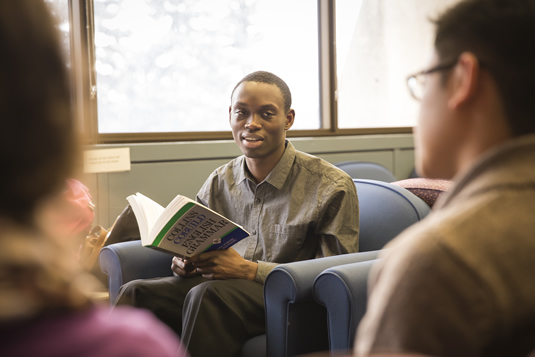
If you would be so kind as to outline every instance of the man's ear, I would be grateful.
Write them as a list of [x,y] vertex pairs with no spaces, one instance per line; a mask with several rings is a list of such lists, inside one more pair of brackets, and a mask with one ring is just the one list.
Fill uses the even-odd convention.
[[231,114],[232,106],[229,106],[229,124],[231,121]]
[[448,107],[451,109],[457,109],[468,102],[477,94],[480,71],[480,64],[476,56],[469,52],[464,52],[459,56],[458,61],[450,76],[451,95],[448,101]]
[[286,130],[290,129],[293,125],[295,117],[295,111],[292,109],[290,109],[287,114],[286,117],[286,121],[285,130]]

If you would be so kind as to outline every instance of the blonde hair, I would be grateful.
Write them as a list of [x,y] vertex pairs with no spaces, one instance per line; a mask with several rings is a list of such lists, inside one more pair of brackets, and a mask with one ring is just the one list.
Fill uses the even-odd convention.
[[95,286],[96,282],[94,278],[84,273],[76,260],[75,256],[65,244],[33,229],[24,228],[16,222],[0,219],[0,225],[2,229],[0,233],[0,321],[28,318],[38,314],[62,311],[69,311],[83,309],[91,304],[90,300],[86,291]]

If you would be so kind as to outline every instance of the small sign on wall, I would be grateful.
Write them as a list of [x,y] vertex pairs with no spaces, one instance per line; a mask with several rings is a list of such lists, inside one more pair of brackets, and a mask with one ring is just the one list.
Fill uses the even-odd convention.
[[110,172],[131,171],[130,148],[119,148],[117,149],[110,149],[90,150],[84,151],[84,173],[99,173]]

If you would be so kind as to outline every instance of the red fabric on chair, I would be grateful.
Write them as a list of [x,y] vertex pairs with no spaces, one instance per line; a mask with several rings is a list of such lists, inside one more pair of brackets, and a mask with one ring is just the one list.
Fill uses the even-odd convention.
[[453,182],[448,180],[444,180],[421,178],[412,178],[393,182],[391,183],[404,188],[405,188],[428,204],[432,208],[434,204],[438,198],[442,193],[447,191],[453,186]]

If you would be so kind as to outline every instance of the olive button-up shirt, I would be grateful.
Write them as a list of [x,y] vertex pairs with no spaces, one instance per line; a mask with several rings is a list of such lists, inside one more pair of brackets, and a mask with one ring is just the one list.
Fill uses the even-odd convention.
[[212,209],[242,226],[250,233],[249,237],[232,246],[244,259],[259,263],[255,281],[263,283],[268,273],[278,264],[348,253],[358,252],[359,222],[359,209],[356,188],[351,178],[341,170],[321,159],[296,150],[288,141],[285,151],[279,162],[265,180],[257,185],[247,168],[245,157],[241,156],[215,170],[209,177],[197,195],[197,201]]

